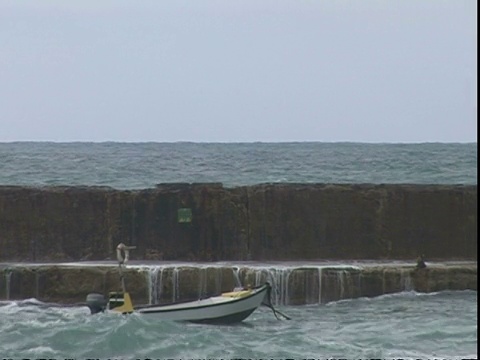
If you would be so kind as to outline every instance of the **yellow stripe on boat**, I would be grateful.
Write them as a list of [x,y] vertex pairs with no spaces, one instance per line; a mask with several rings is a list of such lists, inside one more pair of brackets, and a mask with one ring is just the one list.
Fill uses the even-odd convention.
[[248,290],[244,290],[229,292],[220,294],[224,297],[243,297],[248,295],[252,293],[252,290],[250,289]]

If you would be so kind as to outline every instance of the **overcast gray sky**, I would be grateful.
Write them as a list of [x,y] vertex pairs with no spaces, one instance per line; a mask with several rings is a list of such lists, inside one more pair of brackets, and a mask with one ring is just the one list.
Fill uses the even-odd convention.
[[477,142],[477,0],[351,0],[316,0],[192,1],[52,0],[0,0],[0,141],[195,141],[199,142],[284,141],[431,142]]

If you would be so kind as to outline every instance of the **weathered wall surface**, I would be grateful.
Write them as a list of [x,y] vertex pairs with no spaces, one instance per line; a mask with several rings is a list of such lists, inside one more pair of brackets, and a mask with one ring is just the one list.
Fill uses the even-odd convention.
[[[311,184],[270,184],[224,189],[221,184],[165,184],[153,189],[126,191],[97,187],[67,187],[35,188],[0,186],[0,261],[46,261],[99,260],[113,258],[114,247],[121,242],[138,247],[131,255],[132,259],[210,261],[233,260],[381,259],[413,259],[423,252],[427,259],[477,259],[477,186],[433,185],[347,185]],[[179,222],[178,209],[191,209],[191,222]]]
[[[263,268],[246,266],[238,268],[223,266],[208,267],[200,266],[166,266],[158,268],[139,268],[129,267],[125,274],[126,287],[136,304],[159,303],[168,303],[175,301],[193,300],[229,291],[240,284],[254,286],[268,281],[273,285],[272,300],[275,304],[290,305],[315,304],[351,298],[367,297],[412,290],[425,293],[444,290],[477,290],[477,264],[472,262],[451,264],[431,264],[425,269],[416,269],[413,265],[407,266],[376,265],[359,268],[355,267],[319,267]],[[38,265],[16,265],[5,267],[0,266],[0,300],[11,300],[33,298],[47,302],[74,303],[84,302],[87,294],[94,292],[106,295],[110,291],[120,291],[119,274],[115,266],[82,266]]]
[[285,259],[310,258],[346,258],[373,259],[412,258],[423,252],[429,258],[476,258],[477,244],[477,190],[476,186],[372,185],[275,185],[248,188],[251,251],[255,258]]

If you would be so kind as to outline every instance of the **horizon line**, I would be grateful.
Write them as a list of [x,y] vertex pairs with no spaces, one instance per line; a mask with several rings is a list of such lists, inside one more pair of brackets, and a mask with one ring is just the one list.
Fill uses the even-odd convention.
[[257,140],[247,141],[197,141],[183,140],[167,141],[145,140],[140,141],[136,140],[55,140],[0,140],[0,144],[29,143],[72,144],[77,143],[109,144],[113,143],[120,144],[226,144],[280,144],[309,143],[342,144],[413,144],[477,144],[477,141],[396,141],[359,141],[345,140],[333,141],[311,140],[291,140],[269,141],[261,141]]

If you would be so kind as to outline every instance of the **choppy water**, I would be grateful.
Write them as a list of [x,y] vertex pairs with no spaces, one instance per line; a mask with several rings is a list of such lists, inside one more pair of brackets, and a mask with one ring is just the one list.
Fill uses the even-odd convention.
[[168,359],[211,359],[250,358],[254,359],[349,358],[413,358],[417,359],[438,358],[477,358],[477,293],[472,291],[445,292],[429,294],[406,292],[369,299],[363,298],[334,302],[324,305],[297,306],[281,307],[293,320],[278,321],[267,308],[261,308],[239,325],[218,326],[168,322],[156,322],[146,316],[135,315],[127,316],[110,314],[89,315],[88,308],[41,308],[36,300],[0,303],[0,352],[4,358],[46,358],[63,359],[67,358]]
[[120,189],[149,188],[163,182],[222,182],[226,186],[234,186],[273,182],[328,183],[406,183],[429,184],[477,184],[477,144],[432,143],[414,144],[317,143],[107,143],[67,143],[20,142],[16,143],[0,143],[0,185],[88,185],[109,186]]

